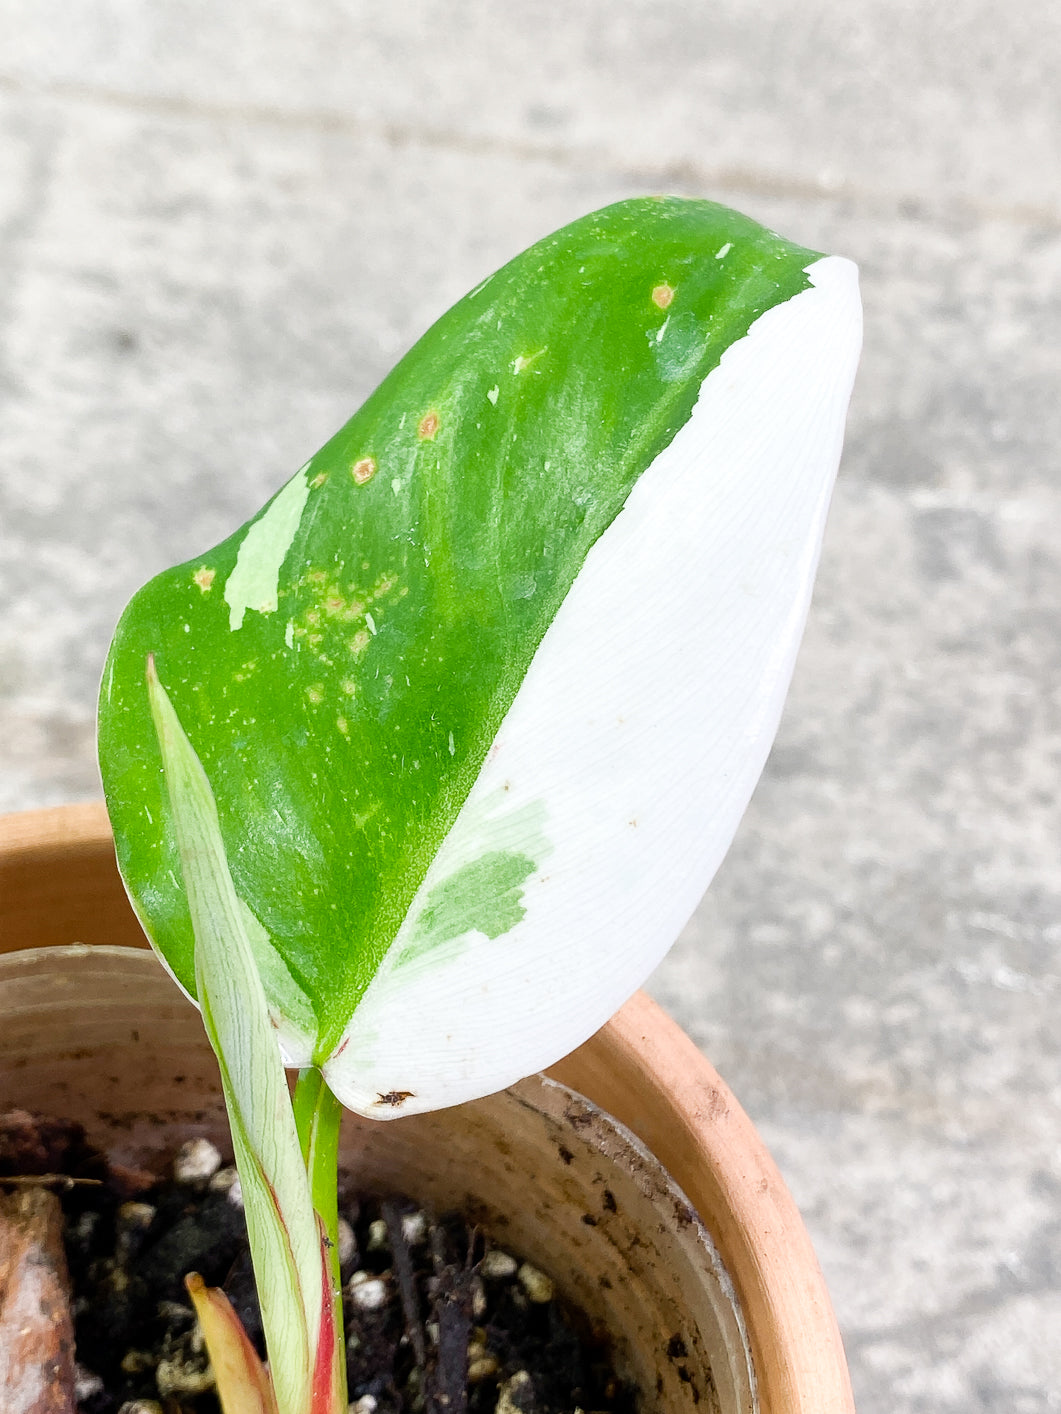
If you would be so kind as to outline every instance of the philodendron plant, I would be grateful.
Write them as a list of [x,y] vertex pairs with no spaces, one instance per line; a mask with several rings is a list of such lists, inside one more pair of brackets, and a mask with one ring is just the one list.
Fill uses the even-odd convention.
[[[805,618],[861,335],[855,267],[794,245],[738,214],[706,202],[666,198],[629,201],[587,217],[537,244],[473,290],[429,330],[348,423],[248,523],[212,550],[155,578],[132,599],[118,627],[103,680],[99,723],[103,774],[122,874],[147,934],[177,981],[200,1006],[222,1070],[270,1354],[266,1375],[221,1296],[191,1279],[227,1411],[332,1414],[345,1406],[335,1238],[337,1133],[342,1105],[379,1120],[472,1100],[551,1063],[595,1032],[660,960],[695,907],[731,840],[772,742]],[[292,1109],[282,1065],[300,1068]]]

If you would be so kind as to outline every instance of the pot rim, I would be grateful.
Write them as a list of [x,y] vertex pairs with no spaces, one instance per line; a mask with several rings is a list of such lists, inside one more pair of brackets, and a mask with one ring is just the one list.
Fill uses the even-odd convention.
[[[733,1281],[750,1338],[761,1414],[854,1414],[853,1398],[839,1330],[813,1248],[794,1201],[769,1153],[731,1091],[692,1041],[647,995],[638,991],[595,1036],[547,1072],[613,1115],[653,1152],[696,1207]],[[147,946],[118,877],[109,822],[103,802],[90,802],[0,816],[0,952],[13,952],[28,934],[31,946],[116,943],[131,946]]]

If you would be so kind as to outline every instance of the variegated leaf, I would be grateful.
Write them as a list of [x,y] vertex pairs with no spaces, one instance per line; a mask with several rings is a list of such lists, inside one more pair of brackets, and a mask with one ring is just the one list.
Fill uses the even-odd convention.
[[596,1029],[656,964],[695,906],[729,843],[772,741],[804,620],[859,346],[860,318],[854,266],[798,247],[713,204],[666,198],[627,202],[584,219],[533,247],[474,290],[430,330],[353,418],[248,525],[204,556],[159,576],[133,599],[116,633],[101,696],[101,757],[122,870],[147,930],[188,992],[194,991],[191,931],[143,688],[143,657],[151,653],[215,792],[231,870],[274,1016],[290,1060],[318,1062],[343,1103],[378,1117],[444,1105],[490,1091],[553,1060]]

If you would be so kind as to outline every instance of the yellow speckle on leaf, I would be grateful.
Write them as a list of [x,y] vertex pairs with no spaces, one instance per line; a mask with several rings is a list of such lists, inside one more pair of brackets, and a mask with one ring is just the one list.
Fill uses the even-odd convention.
[[336,720],[336,725],[339,732],[344,736],[349,736],[349,724],[346,718],[340,715]]
[[355,681],[351,679],[345,679],[341,685],[341,689],[344,694],[348,696],[354,696],[357,690]]
[[311,487],[318,488],[326,483],[328,478],[326,473],[322,472],[315,476],[309,483]]
[[365,630],[361,630],[350,640],[349,647],[351,652],[355,655],[360,655],[366,650],[370,642],[370,634]]
[[351,469],[351,474],[356,484],[363,485],[370,481],[377,471],[377,464],[375,458],[371,456],[366,456],[357,460]]
[[651,293],[651,300],[662,310],[668,308],[674,297],[675,291],[673,287],[666,283],[662,283],[654,287]]
[[439,428],[439,418],[436,412],[432,410],[423,416],[418,425],[417,435],[420,440],[433,440]]
[[306,695],[311,704],[318,705],[324,700],[324,688],[323,684],[315,684],[306,689]]
[[216,575],[216,571],[210,567],[203,566],[198,569],[192,577],[193,581],[198,587],[203,594],[207,593],[211,588]]

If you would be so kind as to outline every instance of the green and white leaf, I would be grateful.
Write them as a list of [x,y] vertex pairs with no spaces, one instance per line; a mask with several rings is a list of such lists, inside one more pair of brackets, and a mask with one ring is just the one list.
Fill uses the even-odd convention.
[[704,202],[654,198],[608,208],[539,243],[474,290],[425,335],[361,409],[250,524],[204,556],[159,576],[133,599],[117,631],[101,697],[101,757],[123,874],[149,934],[186,990],[195,993],[192,934],[142,686],[143,656],[152,651],[214,790],[235,890],[257,924],[271,1011],[291,1061],[316,1060],[343,1103],[378,1117],[448,1104],[494,1089],[555,1059],[598,1027],[655,965],[692,911],[729,843],[772,741],[805,617],[860,339],[855,267],[795,246],[736,214]]
[[147,691],[156,731],[195,940],[195,984],[209,1038],[217,1056],[229,1115],[279,1414],[302,1414],[309,1409],[314,1357],[323,1298],[321,1243],[285,1077],[263,989],[244,925],[244,911],[232,885],[211,787],[149,659]]

